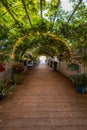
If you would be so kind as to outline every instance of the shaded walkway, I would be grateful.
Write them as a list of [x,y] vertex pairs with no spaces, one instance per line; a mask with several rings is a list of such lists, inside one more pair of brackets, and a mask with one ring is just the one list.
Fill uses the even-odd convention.
[[68,79],[57,72],[53,72],[53,70],[46,65],[40,65],[32,71],[31,69],[27,75],[25,75],[25,79],[22,83],[22,84],[17,87],[14,92],[9,94],[1,103],[0,101],[0,130],[87,130],[87,96],[86,94],[82,95],[77,93],[73,85]]

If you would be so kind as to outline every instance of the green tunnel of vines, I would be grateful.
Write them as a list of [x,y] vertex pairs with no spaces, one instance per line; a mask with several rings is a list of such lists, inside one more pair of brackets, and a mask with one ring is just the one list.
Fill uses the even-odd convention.
[[42,55],[51,56],[51,57],[55,55],[58,56],[61,54],[65,54],[65,56],[69,58],[71,54],[71,50],[72,51],[78,48],[81,49],[87,47],[87,16],[86,18],[87,10],[87,3],[83,0],[74,0],[76,1],[70,0],[72,4],[73,9],[71,12],[63,10],[62,6],[61,5],[61,0],[48,0],[50,1],[44,0],[15,0],[1,0],[0,3],[0,60],[5,59],[11,59],[13,56],[15,59],[15,56],[19,57],[23,57],[28,52],[32,54],[33,56],[37,56]]

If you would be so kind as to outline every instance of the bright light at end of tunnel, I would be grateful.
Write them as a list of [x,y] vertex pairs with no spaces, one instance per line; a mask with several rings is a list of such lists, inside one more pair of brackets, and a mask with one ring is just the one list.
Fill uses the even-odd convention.
[[46,59],[46,56],[42,56],[38,59],[40,59],[40,63],[45,63]]

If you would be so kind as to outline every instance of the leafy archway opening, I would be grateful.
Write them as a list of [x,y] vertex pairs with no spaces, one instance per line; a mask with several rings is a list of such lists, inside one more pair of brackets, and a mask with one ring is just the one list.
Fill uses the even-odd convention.
[[13,59],[17,59],[21,57],[27,52],[29,51],[30,54],[31,52],[33,56],[37,56],[43,54],[43,53],[47,55],[52,57],[56,55],[58,57],[62,54],[64,54],[66,58],[69,58],[71,55],[71,50],[66,43],[66,42],[59,37],[53,34],[49,33],[42,33],[36,32],[38,33],[34,33],[30,35],[25,35],[16,42],[14,48],[13,47],[12,57]]
[[42,55],[41,55],[39,59],[40,59],[40,63],[45,63],[46,61],[46,56]]

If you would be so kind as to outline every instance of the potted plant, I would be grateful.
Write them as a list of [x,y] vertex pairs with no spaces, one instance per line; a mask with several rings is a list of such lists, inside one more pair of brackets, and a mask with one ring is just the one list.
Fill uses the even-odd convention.
[[76,88],[79,93],[85,93],[86,92],[87,78],[86,74],[73,74],[75,75],[71,75],[70,78],[73,82],[75,84]]
[[5,70],[5,65],[4,61],[0,61],[0,72],[6,71]]
[[9,92],[13,90],[15,87],[15,85],[8,84],[11,82],[8,80],[2,80],[4,81],[0,81],[0,100],[2,100],[5,95]]
[[18,63],[13,64],[12,67],[13,81],[14,83],[19,84],[20,84],[23,78],[23,74],[24,66],[23,64],[18,62]]
[[4,96],[6,91],[6,83],[3,81],[1,81],[0,84],[0,100],[3,99]]

